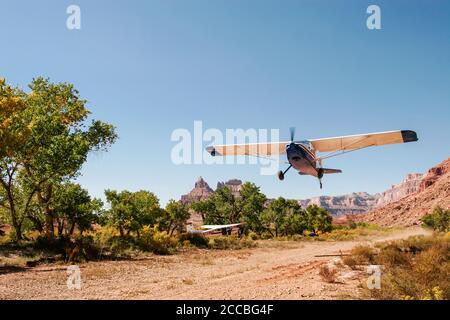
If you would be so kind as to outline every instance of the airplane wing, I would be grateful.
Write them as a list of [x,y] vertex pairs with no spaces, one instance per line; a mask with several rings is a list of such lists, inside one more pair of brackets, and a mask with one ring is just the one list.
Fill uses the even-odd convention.
[[241,224],[237,224],[223,225],[205,225],[200,228],[204,229],[207,229],[212,230],[221,229],[237,227],[243,225],[242,222]]
[[329,138],[308,140],[317,151],[322,152],[350,151],[375,146],[379,146],[393,144],[398,144],[419,141],[416,132],[408,130],[404,130],[402,131],[396,131],[376,133]]
[[274,155],[278,155],[286,153],[286,147],[291,142],[277,142],[275,143],[265,143],[249,144],[227,145],[223,145],[211,146],[206,149],[212,156],[257,156],[266,157]]

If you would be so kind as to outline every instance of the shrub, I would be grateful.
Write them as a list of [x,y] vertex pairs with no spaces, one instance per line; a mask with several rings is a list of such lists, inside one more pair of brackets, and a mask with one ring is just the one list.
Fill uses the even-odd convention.
[[330,283],[336,283],[337,281],[337,277],[338,271],[336,268],[332,268],[327,265],[325,265],[320,268],[319,274],[324,281]]
[[185,242],[189,243],[189,244],[199,248],[208,248],[208,239],[204,236],[202,234],[198,234],[186,233],[185,234],[181,234],[179,237],[179,242],[184,244]]
[[422,223],[427,227],[440,232],[446,232],[450,231],[450,210],[445,210],[439,207],[436,207],[433,211],[432,213],[427,215],[422,218]]
[[407,240],[391,242],[386,244],[379,245],[379,255],[375,257],[375,264],[383,265],[382,290],[374,290],[368,291],[369,297],[379,299],[420,299],[429,300],[450,299],[450,250],[449,240],[442,236],[435,236],[433,237],[414,237]]
[[352,249],[351,253],[355,260],[358,265],[370,265],[375,264],[375,262],[376,252],[374,248],[367,246],[358,246],[353,249]]
[[212,249],[218,249],[222,250],[229,249],[238,249],[255,247],[256,246],[255,242],[249,239],[242,238],[238,238],[233,236],[218,236],[220,237],[211,238],[208,243],[208,247]]
[[40,235],[33,244],[34,249],[41,250],[52,253],[55,256],[60,256],[60,258],[67,262],[79,262],[91,260],[95,260],[100,258],[100,248],[92,236],[80,236],[76,238],[72,238],[65,236],[54,238],[48,238]]
[[352,256],[345,256],[347,257],[343,257],[343,263],[349,267],[353,270],[357,270],[358,268],[358,263],[356,259]]
[[146,251],[150,251],[154,253],[164,255],[169,254],[176,250],[178,244],[178,240],[176,238],[172,237],[165,231],[159,231],[157,227],[152,227],[147,226],[143,228],[139,242],[140,248]]
[[258,234],[252,231],[249,232],[247,237],[252,240],[258,240],[259,238]]

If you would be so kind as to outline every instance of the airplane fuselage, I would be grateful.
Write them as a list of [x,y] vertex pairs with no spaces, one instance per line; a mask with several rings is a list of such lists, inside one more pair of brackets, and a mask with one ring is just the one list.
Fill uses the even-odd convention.
[[305,143],[300,143],[296,142],[286,146],[287,157],[290,164],[296,170],[302,175],[310,175],[316,177],[318,177],[317,159],[314,150]]

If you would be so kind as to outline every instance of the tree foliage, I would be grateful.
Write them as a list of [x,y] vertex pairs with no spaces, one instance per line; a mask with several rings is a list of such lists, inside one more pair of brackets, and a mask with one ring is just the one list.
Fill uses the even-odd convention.
[[29,93],[7,85],[4,80],[0,81],[0,149],[0,203],[8,212],[18,240],[22,239],[22,225],[26,218],[35,219],[33,206],[39,205],[43,210],[47,235],[52,237],[54,232],[54,224],[55,214],[51,206],[55,185],[71,179],[77,176],[89,153],[93,151],[106,150],[117,138],[113,125],[94,120],[87,122],[90,113],[86,107],[86,101],[81,98],[78,92],[71,84],[63,83],[55,84],[44,78],[38,78],[33,80],[29,86]]
[[79,184],[67,183],[56,185],[54,196],[51,205],[54,212],[58,228],[58,235],[72,236],[76,228],[81,233],[91,229],[93,224],[99,222],[100,215],[102,214],[103,202],[98,199],[92,199],[87,190],[83,189]]
[[442,232],[446,232],[450,231],[450,210],[445,210],[440,207],[436,207],[431,214],[426,215],[422,219],[423,224],[427,227],[436,231]]
[[157,224],[159,220],[164,214],[159,204],[159,199],[153,193],[146,191],[131,192],[127,191],[118,192],[116,191],[106,190],[105,193],[107,201],[111,207],[106,213],[108,223],[119,230],[121,236],[130,235],[131,232],[135,232],[139,238],[140,232],[144,226],[153,226]]
[[166,206],[165,210],[167,214],[167,218],[168,222],[167,230],[171,236],[176,229],[181,233],[186,223],[190,216],[189,207],[184,204],[180,201],[170,200]]
[[260,215],[264,209],[264,205],[266,201],[266,197],[254,183],[245,183],[241,189],[239,198],[235,196],[228,186],[219,189],[206,200],[191,204],[193,210],[202,214],[206,224],[215,224],[222,225],[227,224],[246,223],[248,229],[257,230],[261,229]]

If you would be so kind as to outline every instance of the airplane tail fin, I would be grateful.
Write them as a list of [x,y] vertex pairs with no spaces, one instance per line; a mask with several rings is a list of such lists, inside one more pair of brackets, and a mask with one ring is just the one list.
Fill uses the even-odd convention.
[[336,169],[330,169],[324,168],[323,171],[324,169],[324,174],[333,174],[342,173],[342,170]]

